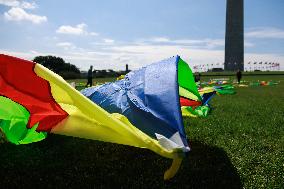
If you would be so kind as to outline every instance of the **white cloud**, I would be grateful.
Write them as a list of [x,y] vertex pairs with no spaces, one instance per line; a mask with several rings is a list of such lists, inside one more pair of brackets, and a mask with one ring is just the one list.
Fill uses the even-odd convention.
[[224,39],[207,39],[209,38],[194,40],[196,39],[173,39],[162,37],[157,37],[153,38],[147,39],[142,39],[138,41],[138,44],[144,45],[147,44],[157,44],[170,45],[181,46],[185,46],[193,48],[200,48],[213,49],[219,47],[223,47],[225,42]]
[[[31,60],[36,56],[43,55],[52,55],[61,57],[68,62],[76,65],[83,70],[87,70],[91,64],[97,69],[108,69],[121,70],[125,69],[125,64],[128,64],[131,70],[137,69],[152,63],[178,54],[192,67],[195,65],[205,64],[220,63],[224,61],[224,50],[197,49],[193,49],[185,47],[168,46],[146,45],[123,45],[121,46],[108,46],[108,48],[95,50],[82,49],[78,51],[77,49],[66,51],[45,52],[31,51],[29,52],[25,51],[25,53],[21,52],[6,51],[0,49],[0,53],[7,54]],[[284,55],[275,54],[245,53],[245,62],[263,61],[264,62],[276,62],[281,64],[281,69],[284,70]],[[65,42],[57,46],[69,46],[68,42]]]
[[0,0],[0,6],[1,4],[9,7],[16,7],[26,9],[35,9],[37,6],[35,2],[29,2],[17,0]]
[[66,50],[74,49],[77,47],[75,45],[69,42],[59,42],[61,43],[57,43],[56,46],[61,47]]
[[173,40],[173,43],[180,44],[194,45],[198,45],[203,44],[207,42],[208,42],[209,39],[194,40],[192,39],[180,39],[176,40]]
[[90,32],[89,35],[94,36],[98,36],[99,34],[95,32]]
[[57,33],[66,34],[81,35],[85,33],[86,32],[85,29],[87,25],[83,23],[81,23],[74,27],[67,25],[63,25],[59,27],[56,31]]
[[35,24],[39,24],[47,21],[47,17],[45,16],[41,16],[33,14],[31,14],[27,13],[24,9],[15,7],[12,7],[9,11],[4,13],[4,18],[9,21],[29,21]]
[[62,34],[79,35],[87,35],[96,36],[100,34],[93,32],[89,32],[86,30],[87,26],[87,24],[83,23],[79,24],[75,26],[65,25],[60,26],[56,31],[56,33]]
[[255,45],[256,44],[246,41],[244,41],[244,47],[254,47]]
[[155,42],[168,42],[171,40],[169,38],[163,37],[157,37],[152,39],[154,43]]
[[26,9],[33,9],[37,8],[37,6],[35,2],[31,2],[33,3],[23,1],[20,6],[21,8]]
[[31,53],[34,54],[38,54],[40,53],[34,50],[30,50]]
[[250,38],[269,38],[280,39],[284,39],[284,30],[282,29],[270,27],[265,27],[263,28],[255,28],[247,29],[249,30],[245,33],[245,37]]
[[[57,47],[53,52],[48,52],[42,53],[36,52],[27,54],[32,58],[38,53],[40,55],[52,55],[61,57],[71,63],[76,65],[83,70],[87,70],[91,64],[97,69],[107,69],[122,70],[125,68],[125,64],[128,64],[131,70],[138,69],[151,63],[176,55],[180,55],[192,68],[194,65],[224,63],[224,48],[216,48],[224,45],[224,39],[200,39],[196,40],[190,39],[169,39],[169,42],[154,42],[154,38],[146,39],[137,43],[137,41],[131,42],[114,41],[113,39],[101,38],[99,43],[89,44],[90,46],[83,48],[76,46],[70,42],[58,42],[58,40],[54,41]],[[283,64],[284,62],[284,54],[256,53],[245,53],[245,62],[254,61],[275,62]],[[250,47],[255,44],[245,41],[245,46]],[[280,68],[284,70],[284,65]]]
[[[219,47],[224,47],[225,43],[225,40],[223,39],[212,39],[208,38],[200,39],[173,39],[161,37],[154,37],[156,38],[145,39],[138,41],[138,44],[143,45],[149,44],[152,45],[159,44],[177,46],[181,46],[199,49],[201,48],[208,49],[215,49]],[[247,47],[253,47],[256,45],[248,41],[244,41],[244,46]]]
[[206,39],[202,41],[201,44],[203,44],[208,48],[213,48],[211,49],[218,47],[223,47],[225,43],[224,39]]
[[114,41],[115,40],[106,38],[104,39],[103,39],[105,43],[114,43]]
[[0,5],[3,5],[11,7],[16,7],[20,5],[20,2],[17,0],[0,0]]
[[[126,46],[114,47],[111,49],[115,52],[119,52],[127,54],[130,58],[130,62],[134,63],[135,62],[136,62],[140,63],[140,68],[143,61],[145,65],[146,64],[150,64],[149,63],[170,57],[174,55],[179,55],[186,61],[191,65],[196,64],[220,61],[223,61],[223,56],[224,52],[220,50],[198,49],[190,48],[181,46],[163,45],[138,45],[140,46],[132,45],[128,45]],[[136,69],[139,65],[139,64],[136,63],[137,66]]]

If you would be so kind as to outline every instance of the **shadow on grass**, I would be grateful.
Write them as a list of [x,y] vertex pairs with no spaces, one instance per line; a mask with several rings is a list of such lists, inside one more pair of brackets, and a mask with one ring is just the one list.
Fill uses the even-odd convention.
[[163,182],[163,173],[171,164],[171,160],[158,156],[149,150],[120,145],[62,136],[50,135],[47,139],[41,142],[27,145],[16,146],[11,144],[0,144],[0,184],[1,188],[12,188],[16,187],[27,188],[33,186],[44,188],[80,187],[107,188],[211,188],[242,188],[239,176],[227,156],[226,152],[219,148],[207,146],[198,142],[192,142],[191,145],[192,150],[189,155],[184,161],[177,175],[171,181]]

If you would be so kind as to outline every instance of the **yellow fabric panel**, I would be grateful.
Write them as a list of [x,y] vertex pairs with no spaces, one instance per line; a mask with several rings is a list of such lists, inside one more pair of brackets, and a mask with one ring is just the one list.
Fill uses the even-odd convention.
[[39,64],[36,64],[34,72],[40,77],[50,82],[50,84],[53,97],[59,104],[69,115],[69,116],[50,131],[53,133],[78,137],[122,144],[149,149],[157,153],[162,156],[169,158],[174,158],[178,156],[179,152],[167,150],[160,145],[158,141],[153,139],[132,125],[125,116],[118,114],[110,114],[87,98],[75,89],[70,86],[65,80]]
[[236,86],[240,87],[248,87],[248,85],[242,84],[240,84]]
[[198,97],[189,91],[185,89],[184,88],[179,86],[179,95],[183,97],[185,97],[189,99],[196,100],[194,101],[199,101]]
[[197,117],[197,116],[192,114],[191,112],[186,109],[186,107],[182,106],[181,108],[182,116],[187,117]]
[[213,91],[215,91],[213,87],[205,87],[201,89],[200,88],[199,92],[201,96],[205,93],[215,92]]

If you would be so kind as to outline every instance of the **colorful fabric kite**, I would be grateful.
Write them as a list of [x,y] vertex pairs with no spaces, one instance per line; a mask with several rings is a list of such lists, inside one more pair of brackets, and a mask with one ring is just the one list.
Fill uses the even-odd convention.
[[199,106],[195,108],[193,108],[190,106],[183,106],[181,107],[182,111],[182,115],[188,117],[207,117],[210,110],[210,107],[205,105],[203,106]]
[[214,87],[215,90],[217,94],[223,95],[228,94],[235,94],[236,92],[233,86],[228,84],[227,85],[215,86]]
[[[181,61],[180,57],[176,56],[150,65],[136,71],[133,71],[126,75],[125,78],[112,83],[108,83],[100,86],[99,87],[87,88],[80,92],[86,96],[105,110],[111,113],[117,113],[122,114],[127,117],[130,122],[148,135],[155,139],[162,140],[169,149],[178,147],[185,152],[189,150],[180,109],[178,85],[178,76],[184,70],[178,70],[178,67]],[[197,90],[193,92],[199,95]]]
[[205,105],[207,104],[203,104],[203,98],[200,94],[197,88],[192,71],[188,65],[187,63],[180,59],[178,66],[178,78],[179,88],[180,102],[182,114],[182,116],[189,117],[205,117],[207,116],[210,108]]
[[[165,172],[164,178],[169,179],[175,175],[186,152],[190,150],[186,139],[186,135],[184,131],[179,100],[177,67],[180,57],[174,57],[163,62],[163,66],[157,69],[157,64],[152,65],[135,72],[131,72],[124,79],[112,84],[107,84],[105,90],[101,87],[101,91],[97,96],[103,96],[109,98],[102,98],[98,104],[94,103],[72,87],[59,76],[41,65],[36,63],[1,54],[0,57],[0,130],[5,136],[7,140],[15,144],[26,144],[39,141],[45,138],[48,133],[52,133],[83,138],[128,145],[143,148],[147,148],[162,156],[173,159],[173,163],[170,169]],[[111,105],[108,110],[103,109],[102,104],[110,103]],[[191,92],[200,98],[196,91]],[[21,76],[20,79],[14,76]]]

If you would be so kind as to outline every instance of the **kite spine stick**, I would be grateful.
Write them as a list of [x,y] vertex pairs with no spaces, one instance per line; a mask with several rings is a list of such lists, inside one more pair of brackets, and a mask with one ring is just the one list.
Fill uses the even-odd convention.
[[176,173],[177,173],[179,169],[183,159],[181,158],[175,158],[175,160],[174,158],[171,166],[164,174],[164,180],[168,180],[174,177]]

